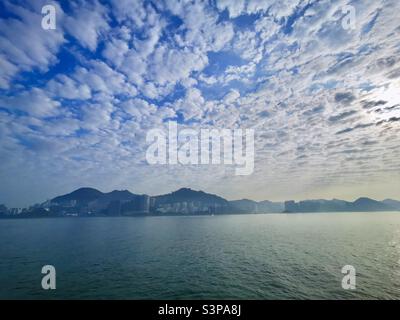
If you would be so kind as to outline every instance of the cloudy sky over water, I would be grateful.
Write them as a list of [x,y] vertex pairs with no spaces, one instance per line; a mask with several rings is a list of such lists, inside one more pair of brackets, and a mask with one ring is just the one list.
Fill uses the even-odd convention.
[[[0,202],[12,206],[23,206],[42,201],[82,186],[92,186],[104,191],[127,189],[136,193],[161,194],[186,186],[219,194],[229,199],[240,198],[279,200],[313,198],[340,198],[353,200],[361,195],[381,199],[390,197],[400,199],[400,43],[399,0],[283,0],[145,1],[137,0],[52,2],[57,8],[56,30],[43,30],[41,8],[50,1],[1,1],[0,5]],[[164,128],[168,120],[177,120],[180,128],[253,128],[255,132],[255,169],[251,176],[235,176],[233,166],[151,166],[146,163],[146,134],[151,128]],[[343,5],[355,7],[355,30],[343,29]]]

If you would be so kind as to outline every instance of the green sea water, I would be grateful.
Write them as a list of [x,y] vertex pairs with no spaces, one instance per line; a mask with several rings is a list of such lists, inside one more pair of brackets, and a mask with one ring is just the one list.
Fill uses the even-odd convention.
[[[276,214],[250,215],[95,218],[75,218],[0,220],[0,299],[350,299],[400,299],[400,213],[321,213],[317,214]],[[41,268],[45,265],[53,265],[56,269],[56,290],[46,290],[41,288]],[[344,265],[352,265],[356,270],[356,290],[344,290],[341,285],[344,275],[340,272]]]

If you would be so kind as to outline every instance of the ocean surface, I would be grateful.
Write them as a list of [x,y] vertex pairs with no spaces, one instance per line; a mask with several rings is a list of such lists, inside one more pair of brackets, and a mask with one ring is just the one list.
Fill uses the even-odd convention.
[[[321,213],[317,214],[274,214],[246,215],[115,218],[79,218],[0,220],[0,299],[243,299],[400,299],[400,213]],[[41,268],[45,265],[53,265],[56,269],[56,290],[42,290],[41,285]],[[356,290],[343,290],[341,284],[343,275],[340,270],[346,265],[352,265],[356,270]]]

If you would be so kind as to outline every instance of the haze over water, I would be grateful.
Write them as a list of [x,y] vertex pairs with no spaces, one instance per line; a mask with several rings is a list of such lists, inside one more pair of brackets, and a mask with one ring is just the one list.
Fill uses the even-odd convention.
[[[0,298],[39,299],[43,298],[90,299],[94,298],[127,299],[307,299],[400,299],[400,213],[321,213],[316,214],[278,214],[246,215],[114,218],[92,218],[0,220]],[[57,289],[52,291],[41,290],[41,267],[47,264],[55,265],[57,273]],[[353,265],[357,272],[357,290],[347,291],[341,288],[342,277],[341,270],[344,265]]]

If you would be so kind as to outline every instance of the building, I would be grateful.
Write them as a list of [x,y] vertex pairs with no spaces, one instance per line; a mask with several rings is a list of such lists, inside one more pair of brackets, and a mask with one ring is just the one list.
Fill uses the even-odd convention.
[[139,195],[141,196],[137,196],[134,200],[123,202],[120,210],[122,214],[127,215],[148,214],[150,210],[150,197],[147,195]]
[[150,197],[147,195],[142,195],[138,197],[138,211],[141,212],[145,213],[149,213],[150,209]]
[[298,204],[294,201],[285,201],[284,205],[285,207],[285,212],[296,212],[298,209]]
[[107,215],[113,216],[117,215],[117,216],[121,215],[121,210],[122,204],[121,206],[121,201],[117,200],[110,202],[107,208]]
[[0,215],[4,215],[8,214],[8,210],[6,206],[1,204],[0,205]]

